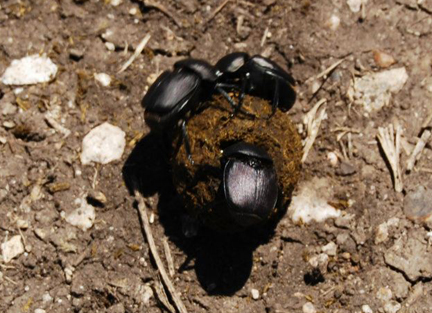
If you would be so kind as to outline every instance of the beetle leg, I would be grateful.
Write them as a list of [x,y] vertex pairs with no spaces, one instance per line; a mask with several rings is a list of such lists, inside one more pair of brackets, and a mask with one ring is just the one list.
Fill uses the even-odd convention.
[[224,98],[228,101],[230,105],[233,109],[234,111],[236,107],[237,107],[234,101],[228,93],[222,88],[224,86],[220,86],[219,83],[216,87],[216,89],[219,93],[223,95]]
[[237,106],[234,112],[234,116],[235,115],[241,110],[241,107],[243,103],[244,98],[246,94],[246,87],[249,79],[249,75],[247,75],[240,81],[242,82],[241,89],[239,96],[239,98]]
[[191,155],[191,149],[189,139],[187,132],[186,125],[186,121],[183,121],[182,124],[182,136],[184,141],[186,152],[188,159],[193,166],[194,162]]
[[276,112],[276,110],[279,104],[279,91],[280,85],[278,79],[275,79],[275,87],[273,99],[272,104],[272,112],[270,116],[268,117],[271,118]]

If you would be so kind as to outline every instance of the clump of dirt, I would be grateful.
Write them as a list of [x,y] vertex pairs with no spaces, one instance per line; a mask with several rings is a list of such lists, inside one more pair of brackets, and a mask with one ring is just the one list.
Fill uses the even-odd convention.
[[[244,100],[243,111],[233,117],[232,109],[224,98],[217,97],[205,104],[206,109],[190,118],[187,124],[187,130],[191,147],[191,153],[194,164],[189,161],[184,143],[179,149],[172,161],[173,178],[177,191],[181,196],[188,212],[193,216],[211,228],[224,231],[233,231],[242,229],[230,218],[221,188],[222,172],[221,159],[225,148],[241,141],[253,144],[266,150],[273,160],[281,193],[278,204],[268,220],[273,220],[283,212],[295,186],[298,180],[301,166],[301,155],[302,147],[300,138],[288,115],[278,111],[271,117],[272,110],[269,102],[256,97],[246,96]],[[174,147],[181,139],[179,134],[173,142]]]

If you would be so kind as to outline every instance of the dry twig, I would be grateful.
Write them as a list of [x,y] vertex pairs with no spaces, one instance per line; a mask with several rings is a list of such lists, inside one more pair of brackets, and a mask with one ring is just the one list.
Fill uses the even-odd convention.
[[151,229],[146,211],[146,206],[143,198],[138,191],[135,191],[135,198],[138,203],[138,209],[140,217],[142,221],[143,229],[145,233],[150,250],[159,272],[163,282],[167,289],[177,309],[181,313],[187,313],[187,310],[177,293],[166,271],[158,252],[156,247]]
[[224,0],[210,15],[202,24],[204,25],[208,23],[213,20],[218,13],[225,7],[230,0]]
[[173,20],[175,24],[179,27],[183,27],[183,26],[179,19],[169,10],[166,7],[159,3],[152,0],[141,0],[143,1],[145,6],[154,8],[158,10],[169,18]]
[[306,114],[304,118],[304,122],[307,132],[307,136],[304,142],[304,150],[302,160],[302,164],[306,159],[308,154],[318,134],[319,129],[322,121],[326,116],[326,109],[323,105],[328,100],[322,99],[317,102],[313,108]]
[[156,283],[155,281],[154,288],[155,292],[159,300],[167,310],[171,313],[175,313],[176,311],[175,309],[170,303],[163,287],[162,283],[159,277],[159,279]]
[[406,170],[411,172],[414,167],[415,163],[419,158],[426,145],[430,138],[432,134],[430,130],[424,130],[422,134],[417,143],[408,160],[407,161],[407,166]]
[[141,53],[145,47],[151,37],[150,33],[149,35],[148,33],[141,41],[135,50],[133,54],[125,63],[118,72],[119,73],[121,73],[129,67],[133,62]]
[[399,123],[396,127],[396,134],[395,134],[393,125],[391,123],[387,128],[379,127],[378,130],[378,139],[389,163],[393,174],[394,183],[394,187],[397,192],[401,192],[403,188],[402,177],[399,161],[400,145],[402,129]]
[[163,242],[165,254],[168,266],[168,270],[171,277],[172,277],[175,275],[175,271],[174,264],[170,248],[168,243],[166,239],[164,239]]

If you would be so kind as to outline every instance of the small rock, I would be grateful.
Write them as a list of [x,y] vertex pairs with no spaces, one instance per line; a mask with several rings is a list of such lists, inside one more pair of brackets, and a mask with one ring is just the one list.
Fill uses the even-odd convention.
[[81,161],[84,165],[94,162],[105,164],[121,158],[126,144],[125,138],[125,134],[121,129],[106,122],[94,128],[84,137],[82,146]]
[[151,287],[147,285],[146,284],[143,288],[142,299],[142,303],[147,306],[149,305],[149,302],[150,300],[153,296],[153,291]]
[[384,312],[387,313],[397,313],[401,308],[401,304],[395,301],[393,301],[386,303],[384,306]]
[[29,226],[29,225],[28,221],[22,219],[18,219],[16,223],[17,223],[17,226],[19,229],[23,229],[24,230],[28,228]]
[[373,51],[374,60],[377,65],[378,66],[382,68],[386,68],[396,63],[396,60],[390,55],[381,51],[377,50]]
[[343,161],[342,163],[341,161],[340,167],[336,172],[337,175],[342,176],[348,176],[352,175],[356,173],[356,171],[355,167],[351,164],[347,162]]
[[389,236],[388,231],[388,227],[386,221],[378,226],[375,237],[375,244],[379,244],[387,241]]
[[260,295],[258,290],[256,289],[251,289],[251,295],[254,300],[258,300]]
[[413,191],[408,193],[404,200],[403,206],[405,215],[410,219],[417,222],[428,222],[432,220],[432,190],[428,189],[423,186],[419,186]]
[[424,239],[425,236],[422,234],[420,230],[415,230],[399,238],[389,250],[384,255],[384,259],[387,264],[403,272],[410,281],[416,281],[421,278],[425,278],[427,279],[432,278],[432,255],[428,250],[427,244]]
[[302,308],[303,313],[315,313],[317,312],[314,306],[311,302],[308,302],[304,304]]
[[18,60],[13,60],[10,66],[6,70],[1,79],[2,83],[8,85],[28,85],[47,82],[51,81],[56,75],[58,69],[56,65],[45,55],[40,56],[38,53],[34,55],[28,56]]
[[297,195],[293,197],[291,205],[289,207],[288,212],[292,220],[296,223],[308,223],[312,221],[321,222],[329,218],[336,218],[340,216],[341,212],[330,205],[328,203],[333,195],[331,183],[327,178],[314,178],[310,181],[305,183],[300,187]]
[[43,309],[37,308],[39,309],[35,309],[34,312],[35,313],[45,313],[47,312]]
[[121,303],[118,303],[108,308],[107,313],[125,313],[125,309],[123,303],[119,302]]
[[77,61],[83,58],[84,54],[84,51],[78,49],[72,48],[69,50],[69,54],[70,58]]
[[70,284],[72,282],[73,274],[75,270],[75,268],[73,266],[69,265],[64,268],[65,279],[68,284]]
[[105,44],[106,48],[110,51],[115,51],[115,47],[114,43],[109,42],[105,42]]
[[382,287],[378,290],[377,294],[377,298],[383,301],[384,302],[388,302],[392,297],[392,292],[389,287]]
[[339,16],[335,15],[332,15],[326,23],[325,25],[331,30],[333,31],[337,30],[340,24],[340,20]]
[[327,254],[329,256],[336,256],[337,252],[337,245],[333,242],[329,242],[328,244],[322,247],[322,252]]
[[98,81],[102,86],[106,87],[110,85],[111,83],[111,78],[108,74],[102,73],[97,73],[99,74],[95,74],[94,76],[97,82]]
[[369,305],[363,305],[362,308],[362,312],[365,313],[373,313],[373,312]]
[[361,4],[366,5],[367,1],[368,0],[347,0],[347,4],[352,12],[355,13],[359,12],[361,8]]
[[111,0],[110,3],[112,6],[116,6],[120,5],[123,1],[124,0]]
[[329,261],[329,257],[327,254],[323,253],[320,254],[309,259],[309,263],[313,268],[317,268],[320,270],[321,274],[325,274],[327,272],[327,268]]
[[1,105],[1,111],[4,116],[8,115],[12,115],[16,113],[18,110],[17,106],[16,106],[9,102],[6,102]]
[[330,164],[332,167],[336,167],[338,163],[338,159],[337,154],[333,152],[329,152],[327,155],[327,160],[329,160]]
[[10,240],[1,244],[2,253],[3,257],[3,261],[6,263],[10,262],[12,259],[18,256],[23,253],[24,253],[25,250],[23,244],[21,240],[21,236],[19,235],[15,235],[17,236],[13,236]]
[[376,73],[367,74],[360,78],[355,80],[354,84],[349,87],[348,93],[349,97],[362,101],[365,111],[370,112],[377,111],[389,104],[392,94],[396,94],[401,90],[408,79],[408,75],[405,67],[401,67]]
[[88,204],[86,200],[79,198],[75,200],[75,204],[81,206],[66,216],[66,222],[81,229],[85,231],[92,227],[94,222],[96,213],[94,207]]

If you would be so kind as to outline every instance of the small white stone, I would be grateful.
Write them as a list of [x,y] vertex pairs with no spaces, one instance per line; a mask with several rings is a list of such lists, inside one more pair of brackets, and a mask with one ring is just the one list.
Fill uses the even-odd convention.
[[153,297],[153,291],[151,287],[147,285],[146,284],[143,288],[142,301],[144,305],[148,306],[149,304],[150,299]]
[[314,306],[311,302],[308,302],[304,304],[302,308],[303,312],[304,313],[315,313],[317,312]]
[[85,231],[92,227],[94,223],[95,219],[95,211],[94,207],[87,203],[86,199],[81,199],[77,198],[74,202],[80,206],[80,207],[73,211],[68,215],[67,215],[65,220],[70,224],[79,228]]
[[111,81],[111,77],[107,74],[105,73],[99,73],[94,75],[95,80],[99,82],[102,86],[106,87],[110,85]]
[[313,178],[312,180],[304,183],[298,190],[297,195],[293,196],[291,204],[288,209],[289,216],[290,216],[294,223],[309,223],[312,221],[322,222],[329,218],[337,218],[341,215],[341,211],[336,209],[328,203],[333,196],[333,192],[331,182],[328,178]]
[[113,43],[109,42],[105,42],[105,44],[106,48],[110,51],[115,51],[115,45]]
[[379,244],[387,241],[389,236],[388,231],[388,227],[386,221],[378,226],[375,237],[375,244]]
[[47,312],[43,309],[38,309],[40,308],[36,309],[35,309],[34,313],[45,313]]
[[72,282],[72,279],[75,268],[69,265],[64,269],[64,270],[66,282],[68,283]]
[[45,303],[49,303],[53,302],[53,297],[51,297],[51,296],[48,292],[46,293],[42,296],[42,301]]
[[327,268],[329,260],[329,256],[327,254],[323,253],[320,254],[315,256],[309,259],[309,263],[312,267],[317,268],[319,269],[322,274],[324,274],[327,272]]
[[365,313],[373,313],[373,312],[369,305],[363,305],[362,308],[362,312]]
[[330,30],[335,31],[339,27],[340,23],[340,18],[336,15],[332,15],[327,22],[326,25]]
[[259,291],[256,289],[251,289],[251,295],[254,300],[258,300],[260,296]]
[[385,302],[390,301],[392,297],[392,292],[389,287],[382,287],[378,290],[377,294],[377,298]]
[[123,153],[126,143],[125,138],[125,134],[121,129],[106,122],[94,128],[84,137],[82,147],[81,160],[82,164],[86,165],[92,162],[104,164],[120,159]]
[[6,70],[1,78],[2,83],[8,85],[28,85],[47,82],[51,81],[56,75],[58,68],[46,55],[41,55],[36,54],[29,56],[17,60],[13,60],[10,66]]
[[111,0],[110,3],[112,6],[116,6],[120,5],[123,1],[124,0]]
[[330,164],[332,167],[336,167],[338,163],[338,158],[337,154],[333,152],[329,152],[327,155],[327,159],[329,160]]
[[138,11],[137,8],[133,7],[135,8],[131,8],[129,11],[129,14],[132,15],[136,15]]
[[26,229],[30,226],[29,225],[28,221],[22,219],[18,219],[16,223],[17,223],[17,227],[21,229]]
[[362,4],[365,5],[367,2],[367,0],[347,0],[347,3],[350,9],[353,13],[355,13],[359,12]]
[[328,244],[322,247],[322,252],[325,253],[330,256],[336,256],[337,252],[337,245],[333,242],[329,242]]
[[401,308],[401,304],[395,301],[393,301],[386,303],[384,306],[384,312],[387,313],[397,313]]
[[16,235],[6,242],[2,243],[1,245],[3,260],[6,263],[10,262],[12,259],[18,256],[23,253],[25,252],[23,244],[21,240],[21,236],[20,235]]

